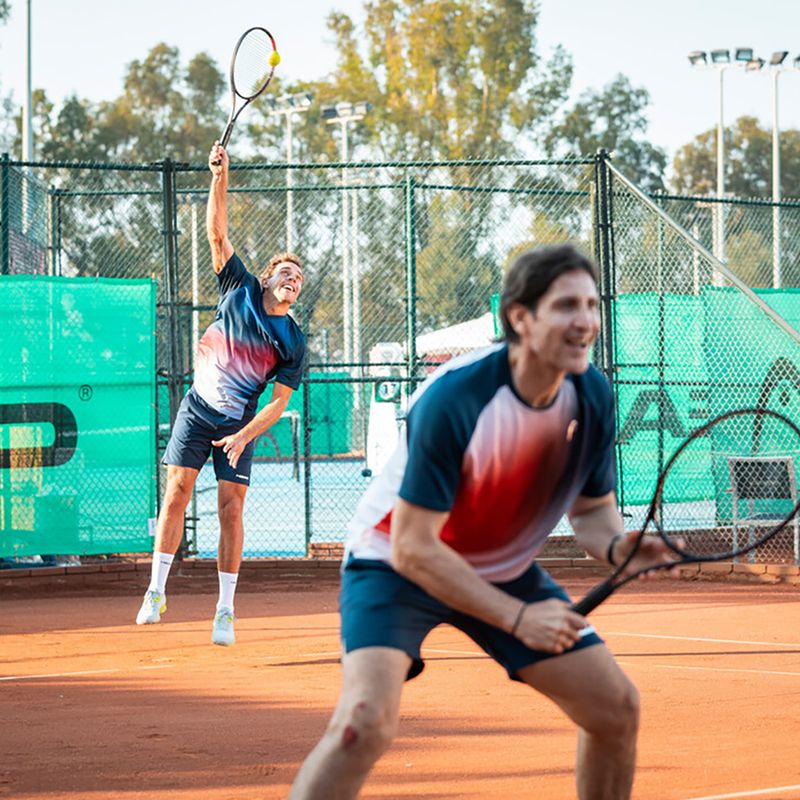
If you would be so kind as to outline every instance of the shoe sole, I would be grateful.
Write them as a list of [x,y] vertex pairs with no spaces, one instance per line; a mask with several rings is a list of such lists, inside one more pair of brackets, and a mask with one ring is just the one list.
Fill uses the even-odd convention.
[[147,618],[140,621],[137,615],[136,624],[138,625],[155,624],[160,622],[161,615],[165,613],[166,609],[166,604],[159,609],[159,614],[158,618],[154,619]]

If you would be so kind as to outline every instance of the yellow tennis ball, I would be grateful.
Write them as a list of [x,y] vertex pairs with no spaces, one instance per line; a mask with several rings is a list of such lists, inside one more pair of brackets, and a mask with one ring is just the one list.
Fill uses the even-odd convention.
[[279,54],[277,51],[273,51],[269,58],[269,64],[274,68],[279,64],[281,59]]

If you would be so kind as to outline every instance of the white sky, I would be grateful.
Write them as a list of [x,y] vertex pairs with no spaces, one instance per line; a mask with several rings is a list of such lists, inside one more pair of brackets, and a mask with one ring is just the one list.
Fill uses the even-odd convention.
[[[800,0],[666,0],[540,0],[539,51],[546,56],[559,43],[572,55],[575,66],[573,96],[588,88],[600,88],[621,72],[651,93],[648,138],[671,154],[697,134],[716,125],[718,116],[716,72],[691,69],[686,55],[691,50],[750,46],[764,59],[773,51],[792,47],[787,63],[800,54]],[[234,41],[247,26],[261,23],[275,35],[282,57],[281,70],[288,79],[321,78],[334,67],[336,55],[324,21],[330,10],[344,11],[358,23],[362,17],[362,0],[294,0],[290,2],[255,0],[135,0],[33,0],[33,83],[58,104],[72,91],[95,102],[120,95],[126,64],[143,57],[160,40],[178,47],[185,62],[198,51],[206,51],[225,69]],[[724,104],[726,124],[743,114],[756,115],[769,130],[772,124],[772,81],[769,75],[735,70],[725,72]],[[25,0],[12,0],[12,16],[0,30],[0,92],[12,91],[17,104],[24,97]],[[780,128],[800,128],[800,70],[791,70],[779,78]]]

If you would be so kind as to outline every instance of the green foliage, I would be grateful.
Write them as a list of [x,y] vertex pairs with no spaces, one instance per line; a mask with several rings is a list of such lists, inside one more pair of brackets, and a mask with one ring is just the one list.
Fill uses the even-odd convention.
[[549,155],[561,156],[566,155],[578,156],[591,154],[602,148],[612,153],[614,162],[625,174],[646,191],[664,190],[663,175],[666,164],[666,155],[663,150],[642,139],[647,127],[645,110],[651,100],[646,89],[634,87],[625,75],[619,75],[600,91],[591,90],[583,93],[578,101],[559,123],[551,128],[545,139],[545,146]]
[[[739,197],[751,197],[770,198],[772,193],[772,133],[760,126],[756,118],[742,115],[725,133],[725,189],[727,194]],[[688,194],[716,194],[717,133],[715,128],[700,134],[678,151],[673,162],[673,183],[676,192]],[[780,132],[781,178],[781,196],[786,197],[797,197],[800,177],[800,131],[792,129]]]
[[[37,154],[45,159],[149,162],[169,157],[175,160],[192,161],[203,160],[211,143],[219,136],[224,120],[219,104],[225,85],[224,77],[212,59],[205,53],[197,54],[184,68],[177,49],[162,43],[155,46],[142,61],[135,60],[128,67],[124,81],[124,92],[116,99],[95,104],[74,95],[67,98],[58,113],[42,89],[36,90],[33,95],[34,127]],[[21,121],[14,149],[19,149]]]

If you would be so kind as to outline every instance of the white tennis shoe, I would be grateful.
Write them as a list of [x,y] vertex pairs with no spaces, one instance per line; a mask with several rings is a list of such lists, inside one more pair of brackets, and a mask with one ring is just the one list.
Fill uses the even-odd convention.
[[166,611],[166,597],[165,593],[152,590],[148,590],[145,594],[141,607],[137,615],[136,620],[137,625],[151,624],[158,623],[162,614]]
[[224,646],[229,646],[235,644],[234,626],[235,618],[232,610],[228,608],[221,608],[216,611],[213,623],[212,632],[212,643]]

